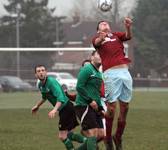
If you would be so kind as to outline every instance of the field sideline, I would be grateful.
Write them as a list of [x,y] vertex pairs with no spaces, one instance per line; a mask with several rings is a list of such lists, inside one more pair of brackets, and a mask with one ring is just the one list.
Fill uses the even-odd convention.
[[[63,150],[65,149],[63,145],[59,140],[56,135],[58,131],[57,126],[57,119],[50,120],[47,116],[48,111],[51,107],[46,103],[44,107],[39,112],[37,116],[31,116],[30,112],[31,108],[37,101],[40,97],[39,93],[34,92],[32,93],[0,93],[0,150]],[[133,97],[133,99],[130,105],[130,110],[128,114],[128,122],[126,130],[124,136],[124,150],[168,150],[168,92],[154,91],[135,91]],[[100,144],[101,150],[105,150],[104,149],[103,143]],[[77,128],[77,132],[79,132],[79,128]]]

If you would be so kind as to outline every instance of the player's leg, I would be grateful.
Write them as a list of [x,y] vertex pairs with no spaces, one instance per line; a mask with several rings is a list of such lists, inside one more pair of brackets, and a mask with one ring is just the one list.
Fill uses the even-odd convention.
[[104,126],[102,118],[102,116],[98,115],[97,121],[99,125],[97,137],[97,150],[99,150],[99,145],[98,144],[102,141],[104,141],[105,133]]
[[107,111],[105,116],[106,130],[106,135],[105,140],[106,150],[113,150],[112,137],[112,131],[113,123],[115,112],[116,106],[116,102],[111,103],[107,102]]
[[127,114],[129,107],[129,103],[125,103],[121,101],[119,101],[120,111],[118,121],[117,129],[116,133],[116,137],[117,139],[121,139],[121,137],[124,131],[126,124],[126,120]]
[[59,132],[60,130],[59,135],[60,139],[62,140],[65,145],[67,149],[72,149],[73,147],[72,141],[76,141],[80,143],[81,143],[85,142],[86,138],[83,136],[82,135],[73,133],[72,131],[78,124],[75,112],[75,110],[72,103],[71,102],[67,102],[69,103],[59,112],[59,119],[60,117],[59,124]]
[[83,135],[87,137],[87,150],[96,150],[97,138],[97,132],[98,124],[96,120],[96,112],[89,106],[76,106],[76,113],[79,119],[81,124],[82,130]]
[[61,130],[63,131],[59,131],[59,138],[64,144],[67,150],[74,150],[74,147],[72,141],[67,137],[68,131],[66,130]]
[[104,129],[103,128],[99,128],[98,131],[97,139],[97,143],[102,142],[100,141],[104,140]]
[[79,143],[83,143],[88,139],[86,137],[78,133],[73,133],[75,132],[72,131],[68,132],[68,138],[73,141],[75,141]]
[[123,81],[121,93],[119,97],[119,103],[120,111],[118,121],[116,132],[114,136],[113,137],[114,142],[116,146],[116,150],[122,150],[122,135],[123,135],[126,124],[127,113],[129,108],[129,103],[132,97],[132,78],[129,73],[127,69],[123,69],[123,73],[119,74],[121,75],[122,83]]
[[97,139],[98,131],[97,126],[96,128],[88,129],[87,132],[87,150],[96,150],[97,144]]
[[85,149],[84,148],[88,150],[96,150],[97,145],[97,141],[98,131],[97,127],[94,127],[90,129],[86,129],[86,123],[87,125],[86,121],[86,119],[83,124],[83,126],[85,126],[84,130],[81,131],[84,136],[87,137],[87,144],[84,144],[79,147],[81,148],[77,150]]
[[112,137],[112,133],[113,121],[116,107],[116,103],[118,98],[119,97],[121,92],[122,82],[118,74],[119,74],[119,69],[110,69],[112,70],[105,71],[104,73],[105,81],[104,79],[105,87],[105,96],[107,100],[106,102],[107,108],[107,114],[105,118],[106,120],[106,139],[105,137],[106,150],[113,150],[114,148],[113,149]]
[[77,150],[86,150],[87,146],[87,138],[81,134],[75,133],[71,131],[69,132],[68,133],[67,137],[72,141],[76,141],[77,142],[82,144],[77,148],[74,149]]
[[96,150],[96,147],[97,143],[96,145],[97,140],[96,136],[97,138],[97,131],[98,133],[97,128],[92,128],[94,129],[84,130],[81,131],[82,135],[85,135],[83,136],[87,137],[86,142],[85,142],[81,145],[79,145],[81,146],[76,149],[78,150],[87,150],[85,149],[90,150]]
[[[68,137],[68,131],[59,131],[59,138],[64,144],[67,150],[86,150],[86,149],[88,142],[87,140],[83,141],[84,143],[79,146],[78,148],[74,148],[74,146],[71,139]],[[72,136],[77,136],[75,134]]]
[[70,102],[69,106],[65,109],[67,109],[66,112],[68,115],[65,117],[69,116],[69,117],[65,119],[70,121],[67,122],[72,125],[70,126],[69,124],[68,130],[69,128],[68,137],[69,139],[73,141],[75,141],[79,143],[84,143],[86,141],[86,137],[85,137],[79,133],[74,133],[72,128],[73,128],[77,127],[75,126],[78,125],[77,119],[75,111],[75,109],[72,103]]
[[116,146],[116,150],[122,150],[122,135],[123,135],[126,124],[126,120],[127,114],[129,107],[129,103],[125,103],[121,101],[119,101],[120,110],[119,117],[118,119],[116,132],[114,136],[113,135],[113,140]]
[[[103,107],[104,111],[107,112],[107,108],[105,100],[107,100],[105,98],[101,98],[101,103]],[[102,119],[104,132],[104,139],[106,136],[106,126],[105,115]],[[105,113],[105,114],[106,114],[107,113]]]

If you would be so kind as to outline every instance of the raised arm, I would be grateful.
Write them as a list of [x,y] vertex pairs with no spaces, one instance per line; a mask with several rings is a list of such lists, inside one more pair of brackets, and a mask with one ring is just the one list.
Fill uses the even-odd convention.
[[131,27],[132,25],[132,20],[128,17],[126,17],[124,21],[125,28],[126,32],[125,30],[126,34],[126,38],[128,39],[131,39],[132,37]]

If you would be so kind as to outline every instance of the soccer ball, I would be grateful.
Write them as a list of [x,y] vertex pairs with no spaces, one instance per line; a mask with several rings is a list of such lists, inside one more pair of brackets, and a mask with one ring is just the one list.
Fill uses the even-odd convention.
[[98,7],[101,11],[106,12],[111,10],[112,6],[112,0],[98,0]]

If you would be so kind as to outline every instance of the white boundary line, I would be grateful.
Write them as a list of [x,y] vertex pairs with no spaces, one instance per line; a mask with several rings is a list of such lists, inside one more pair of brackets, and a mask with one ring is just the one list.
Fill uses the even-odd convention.
[[0,51],[91,51],[96,50],[92,47],[70,47],[64,48],[60,47],[62,48],[0,48]]

